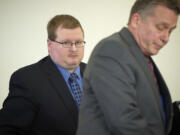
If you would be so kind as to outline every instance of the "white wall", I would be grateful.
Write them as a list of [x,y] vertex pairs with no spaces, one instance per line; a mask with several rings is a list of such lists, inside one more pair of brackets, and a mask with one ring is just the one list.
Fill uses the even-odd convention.
[[[85,32],[85,38],[87,45],[85,48],[85,56],[83,60],[85,62],[87,62],[89,57],[92,50],[99,40],[115,32],[120,30],[124,25],[125,27],[129,16],[129,12],[134,0],[66,0],[0,0],[0,60],[1,64],[0,69],[0,109],[2,104],[2,103],[8,93],[8,87],[10,75],[17,69],[21,67],[26,65],[31,64],[39,60],[43,57],[47,55],[47,42],[46,44],[47,36],[46,27],[47,23],[54,15],[59,14],[70,14],[76,17],[81,23],[84,28]],[[180,100],[180,69],[180,61],[178,60],[180,57],[180,53],[177,52],[180,50],[180,39],[178,35],[180,35],[180,27],[173,32],[170,41],[166,47],[156,56],[154,58],[160,69],[169,87],[173,100]],[[178,21],[178,25],[180,25],[180,21]]]

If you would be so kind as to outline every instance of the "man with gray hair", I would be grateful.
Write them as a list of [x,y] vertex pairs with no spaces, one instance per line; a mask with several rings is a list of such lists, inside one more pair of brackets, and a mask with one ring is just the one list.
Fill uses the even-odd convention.
[[83,85],[84,93],[80,110],[77,135],[168,135],[171,130],[173,113],[172,110],[172,103],[168,88],[151,56],[157,54],[168,42],[171,32],[175,29],[180,11],[180,4],[178,0],[136,0],[131,10],[128,26],[123,28],[122,30],[102,40],[95,48],[89,60],[84,76]]

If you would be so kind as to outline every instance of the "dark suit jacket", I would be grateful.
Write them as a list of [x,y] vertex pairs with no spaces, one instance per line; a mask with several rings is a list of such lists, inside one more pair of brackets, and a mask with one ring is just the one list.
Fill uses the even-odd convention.
[[121,31],[110,36],[101,41],[95,48],[89,60],[88,65],[85,72],[83,80],[83,86],[84,93],[80,109],[79,118],[79,123],[78,128],[77,135],[167,135],[171,129],[172,117],[172,109],[171,98],[167,87],[158,69],[154,64],[155,71],[160,88],[162,96],[164,100],[166,115],[166,121],[164,121],[162,107],[158,88],[152,72],[149,67],[147,58],[145,57],[132,35],[127,28],[123,28]]
[[[0,110],[0,135],[16,135],[14,134],[21,135],[74,135],[76,131],[77,126],[78,114],[78,109],[75,102],[72,97],[66,84],[61,74],[55,65],[52,61],[49,56],[32,65],[22,68],[14,73],[11,77],[10,83],[9,94],[7,98],[4,102],[2,110]],[[85,68],[85,64],[81,62],[80,66],[81,76]]]

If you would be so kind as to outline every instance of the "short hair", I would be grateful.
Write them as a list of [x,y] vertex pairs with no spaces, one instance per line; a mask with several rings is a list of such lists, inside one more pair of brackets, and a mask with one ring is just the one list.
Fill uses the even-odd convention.
[[72,29],[80,27],[81,31],[82,30],[84,36],[84,32],[82,27],[79,21],[74,17],[70,15],[65,15],[65,14],[63,15],[57,15],[55,16],[48,22],[47,27],[48,39],[53,40],[55,40],[56,36],[56,31],[59,26],[61,26],[63,28]]
[[180,0],[136,0],[136,1],[132,7],[131,10],[128,22],[128,24],[130,24],[131,18],[134,13],[136,13],[140,14],[143,19],[151,13],[152,13],[152,9],[159,5],[165,6],[166,7],[173,11],[178,15],[180,14]]

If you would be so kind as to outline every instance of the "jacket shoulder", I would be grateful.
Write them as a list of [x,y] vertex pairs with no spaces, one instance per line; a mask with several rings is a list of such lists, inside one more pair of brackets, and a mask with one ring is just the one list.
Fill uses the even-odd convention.
[[35,76],[39,76],[37,75],[39,74],[41,70],[40,66],[46,61],[47,57],[44,58],[37,62],[26,66],[20,68],[13,72],[11,76],[11,80],[15,78],[19,80],[23,80],[21,79],[31,77]]

